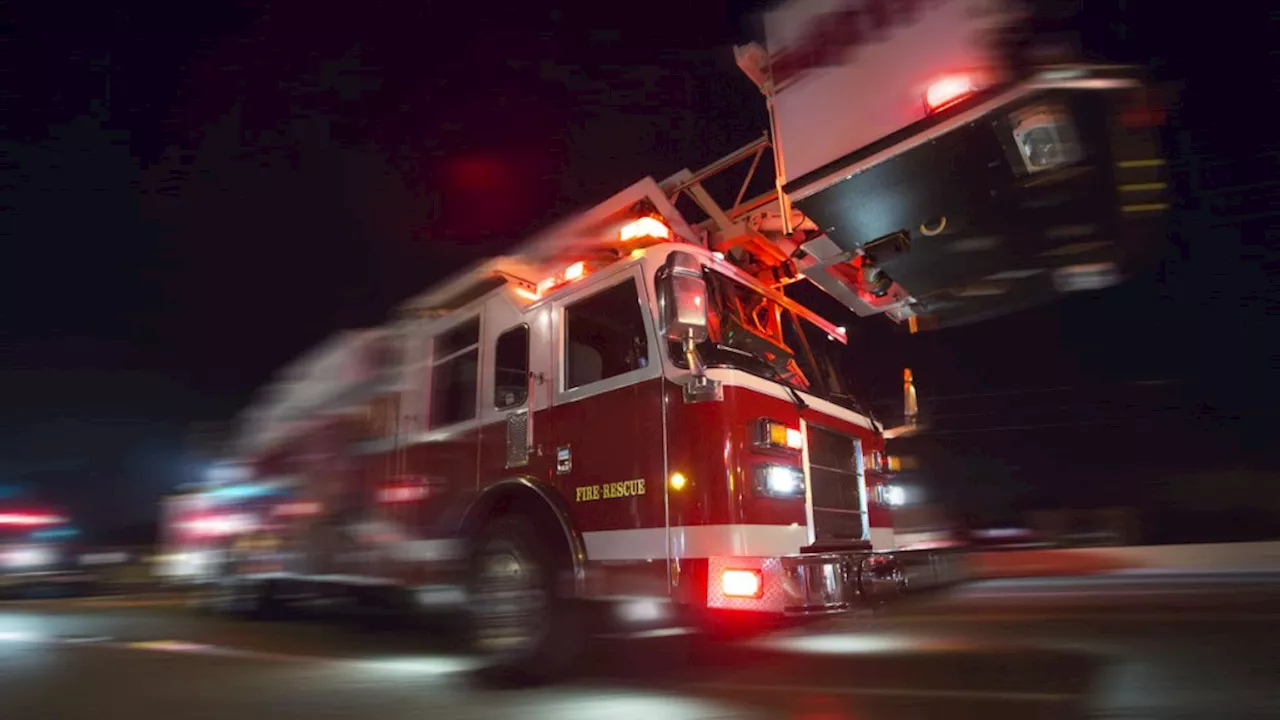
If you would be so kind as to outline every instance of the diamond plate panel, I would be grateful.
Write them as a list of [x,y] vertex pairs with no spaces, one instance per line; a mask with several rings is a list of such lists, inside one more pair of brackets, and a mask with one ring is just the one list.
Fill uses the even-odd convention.
[[[858,605],[857,567],[866,555],[854,552],[788,556],[779,558],[754,558],[722,557],[709,559],[708,607],[730,610],[744,610],[795,615],[819,615],[844,612]],[[761,598],[725,597],[718,581],[721,573],[728,569],[760,570],[764,584]]]
[[[788,604],[788,595],[783,580],[784,574],[779,558],[725,557],[713,557],[708,560],[708,607],[729,610],[742,610],[781,613]],[[725,596],[719,580],[722,572],[727,569],[758,570],[762,571],[763,587],[762,597],[757,599],[732,597]]]
[[528,463],[529,457],[528,426],[528,412],[517,412],[508,415],[506,425],[506,467],[509,468],[522,466]]

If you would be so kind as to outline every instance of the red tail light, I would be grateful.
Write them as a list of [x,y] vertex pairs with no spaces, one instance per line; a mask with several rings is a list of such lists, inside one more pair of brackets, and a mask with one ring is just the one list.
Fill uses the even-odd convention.
[[728,569],[722,572],[721,582],[723,594],[727,597],[748,598],[758,599],[762,596],[763,580],[761,572],[757,570]]

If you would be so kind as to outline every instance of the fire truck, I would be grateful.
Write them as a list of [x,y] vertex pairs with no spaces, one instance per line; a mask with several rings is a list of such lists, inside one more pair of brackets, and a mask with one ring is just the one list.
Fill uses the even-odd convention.
[[19,507],[0,507],[0,597],[8,595],[53,594],[76,593],[85,591],[93,584],[95,577],[81,567],[76,542],[78,531],[65,516],[24,505]]
[[[703,623],[828,616],[891,601],[909,587],[945,582],[956,570],[944,552],[901,550],[893,533],[886,439],[912,431],[916,395],[907,373],[905,422],[889,429],[860,406],[843,370],[847,328],[795,298],[807,285],[861,316],[884,315],[916,331],[971,322],[1120,278],[1153,247],[1164,200],[1155,124],[1142,79],[1129,68],[1040,60],[1013,29],[1025,21],[984,0],[904,3],[827,1],[785,3],[764,16],[765,42],[736,48],[738,63],[769,103],[771,127],[761,139],[702,169],[646,179],[405,302],[383,327],[343,332],[284,369],[245,412],[234,459],[244,477],[207,491],[240,496],[240,526],[219,536],[212,589],[226,607],[257,610],[336,591],[385,592],[418,607],[466,606],[473,645],[495,667],[532,676],[554,675],[572,659],[587,613],[604,607],[619,627],[637,632]],[[708,188],[730,168],[749,163],[748,178],[769,155],[776,180],[764,194],[718,203]]]
[[209,468],[207,480],[197,487],[189,488],[164,498],[161,504],[160,537],[154,574],[162,581],[174,585],[200,584],[209,581],[218,568],[219,559],[226,543],[239,537],[249,529],[262,527],[265,520],[261,500],[265,495],[268,503],[275,500],[273,486],[269,483],[245,483],[242,468],[236,463],[218,463]]

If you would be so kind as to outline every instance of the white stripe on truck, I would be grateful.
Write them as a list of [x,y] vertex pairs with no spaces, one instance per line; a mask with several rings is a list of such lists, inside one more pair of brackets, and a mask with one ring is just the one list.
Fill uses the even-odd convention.
[[678,526],[668,529],[663,527],[589,532],[582,533],[589,559],[602,561],[666,559],[669,536],[672,556],[683,558],[705,558],[721,556],[748,556],[773,557],[797,553],[808,541],[808,529],[800,524],[786,525],[726,524],[722,525]]

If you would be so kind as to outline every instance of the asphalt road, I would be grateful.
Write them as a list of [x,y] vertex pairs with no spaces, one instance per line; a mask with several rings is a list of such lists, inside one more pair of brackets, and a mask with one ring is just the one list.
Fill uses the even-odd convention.
[[432,638],[430,629],[368,619],[333,623],[261,623],[205,617],[164,596],[0,603],[0,718],[74,720],[224,718],[238,720],[293,718],[552,718],[556,720],[755,718],[822,720],[893,718],[1280,718],[1280,578],[1214,576],[1151,579],[1005,581],[983,583],[916,600],[874,618],[834,622],[809,631],[777,634],[748,644],[711,646],[681,638],[599,643],[581,678],[555,687],[497,691],[473,683],[468,660]]

